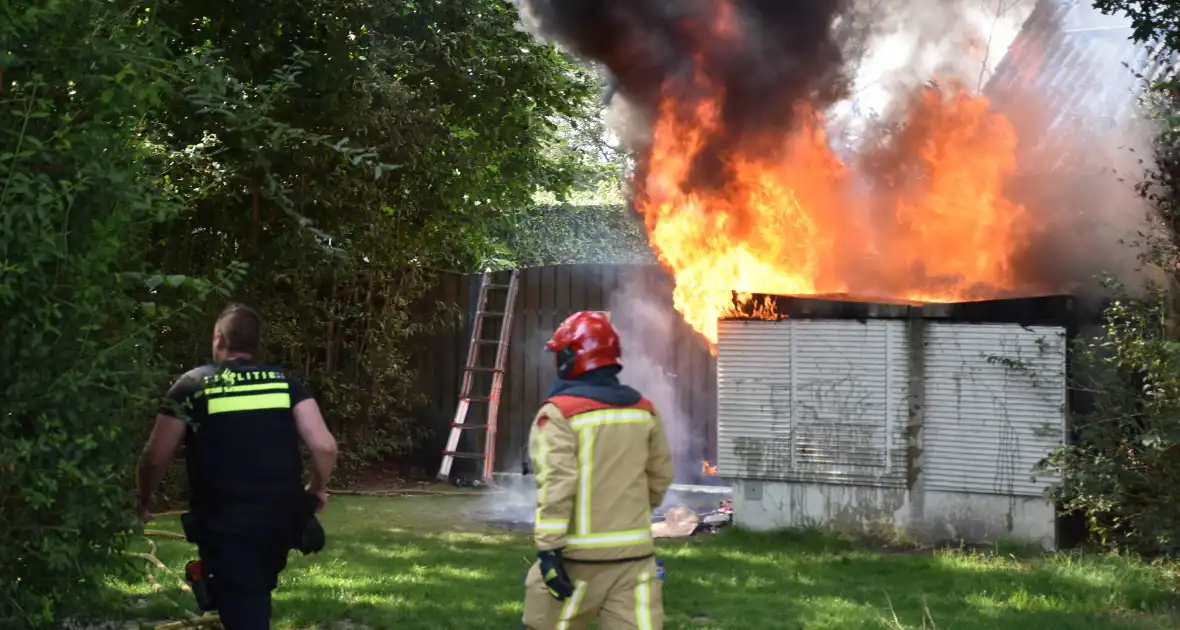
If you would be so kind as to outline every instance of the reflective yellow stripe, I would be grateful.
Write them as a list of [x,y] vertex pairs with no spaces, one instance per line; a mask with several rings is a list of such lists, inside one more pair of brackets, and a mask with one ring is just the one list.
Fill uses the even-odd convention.
[[653,626],[651,599],[651,573],[644,572],[639,575],[639,582],[634,590],[635,608],[635,617],[638,630],[652,630]]
[[650,529],[641,529],[639,530],[628,530],[569,537],[567,547],[572,548],[600,548],[628,546],[652,541],[652,535]]
[[540,510],[538,507],[535,523],[535,530],[538,532],[564,534],[568,531],[568,522],[561,519],[544,519],[540,518]]
[[556,630],[568,630],[571,620],[577,616],[580,605],[584,597],[587,586],[586,582],[577,580],[572,596],[565,603],[562,608]]
[[576,532],[581,535],[589,534],[591,530],[591,500],[593,473],[594,437],[595,433],[592,429],[584,430],[579,431],[580,452],[578,457],[579,471],[577,498],[577,519]]
[[595,441],[598,427],[617,424],[654,424],[654,416],[644,409],[630,408],[626,409],[606,409],[587,412],[574,416],[570,422],[571,428],[577,431],[579,442],[578,465],[578,488],[576,492],[575,521],[575,536],[569,538],[567,544],[571,547],[590,548],[620,546],[625,546],[651,540],[650,530],[639,530],[598,534],[592,533],[592,521]]
[[208,413],[212,414],[245,411],[276,409],[290,409],[290,393],[272,393],[270,394],[259,394],[213,398],[208,400]]
[[236,385],[206,388],[202,391],[207,395],[214,394],[232,394],[262,391],[289,391],[289,384],[286,382],[274,382],[272,383],[267,383],[243,385]]
[[548,459],[549,453],[549,445],[542,432],[539,428],[533,435],[531,453],[534,460],[535,478],[538,487],[537,498],[537,506],[534,529],[535,533],[563,534],[567,533],[569,526],[567,519],[548,519],[542,518],[542,509],[545,505],[546,491],[546,484],[550,470]]
[[548,454],[549,446],[540,428],[532,433],[533,443],[530,452],[535,470],[534,478],[538,488],[537,492],[538,518],[545,503],[546,489],[545,484],[547,480],[549,471],[548,460]]
[[650,424],[654,422],[652,414],[643,409],[606,409],[579,414],[571,420],[570,425],[575,431],[590,427],[614,424],[628,424],[637,423]]

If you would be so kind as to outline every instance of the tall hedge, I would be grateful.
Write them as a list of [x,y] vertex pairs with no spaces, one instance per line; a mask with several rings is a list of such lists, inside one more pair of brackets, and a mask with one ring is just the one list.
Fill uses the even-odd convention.
[[583,71],[518,29],[512,5],[496,0],[435,0],[407,3],[300,0],[257,7],[231,0],[10,0],[0,8],[0,401],[0,628],[45,626],[99,598],[104,577],[120,569],[132,522],[133,464],[169,379],[207,357],[207,320],[230,296],[250,302],[268,319],[268,356],[311,378],[322,393],[328,418],[353,457],[409,450],[420,437],[406,411],[414,403],[413,337],[437,324],[448,305],[419,305],[436,269],[474,270],[497,251],[494,226],[510,223],[538,188],[561,190],[576,180],[577,153],[561,148],[554,120],[575,115],[592,91]]
[[167,60],[163,36],[145,19],[148,13],[108,2],[49,0],[6,4],[0,11],[0,314],[0,561],[0,627],[39,627],[100,597],[104,577],[121,568],[121,553],[133,525],[131,466],[167,376],[157,360],[154,337],[162,322],[176,315],[176,297],[201,298],[210,287],[182,277],[151,274],[142,262],[154,224],[172,217],[184,205],[165,175],[175,159],[147,140],[146,126],[182,67]]

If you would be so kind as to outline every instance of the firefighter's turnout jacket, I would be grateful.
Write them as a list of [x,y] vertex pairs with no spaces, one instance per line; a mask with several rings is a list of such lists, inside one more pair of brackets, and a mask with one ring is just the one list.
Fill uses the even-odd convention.
[[538,488],[534,539],[539,550],[563,549],[563,557],[575,561],[620,561],[650,557],[654,551],[651,529],[653,508],[660,505],[673,477],[671,457],[661,419],[652,404],[633,389],[620,385],[611,374],[605,382],[559,381],[535,417],[530,433],[529,452]]

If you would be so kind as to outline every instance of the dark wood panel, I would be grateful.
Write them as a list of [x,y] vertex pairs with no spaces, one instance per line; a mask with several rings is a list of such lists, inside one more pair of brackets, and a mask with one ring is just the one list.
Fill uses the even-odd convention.
[[[535,293],[530,296],[524,283],[525,272],[521,272],[521,284],[518,288],[518,293],[510,340],[499,418],[505,418],[505,422],[497,421],[500,426],[496,449],[497,453],[510,453],[512,445],[527,440],[527,436],[522,437],[519,422],[515,421],[512,411],[523,407],[524,356],[520,349],[522,342],[527,342],[527,333],[530,329],[529,313],[529,301],[537,299]],[[512,457],[508,457],[505,462],[497,462],[497,468],[503,470],[519,465],[514,462]]]
[[[414,339],[410,357],[416,370],[415,390],[422,393],[422,399],[409,410],[422,432],[419,451],[412,458],[414,465],[429,469],[438,465],[446,438],[446,430],[454,411],[454,403],[459,385],[461,341],[464,336],[463,326],[451,320],[450,326],[436,327],[431,331],[420,334]],[[467,303],[464,292],[469,280],[460,274],[442,274],[435,278],[434,285],[410,308],[413,321],[425,324],[438,321],[438,304],[461,308]]]
[[566,265],[554,266],[553,288],[554,296],[553,312],[555,317],[552,328],[553,330],[573,312],[570,307],[571,287],[571,265]]
[[588,279],[594,276],[599,265],[587,265],[583,266],[564,266],[568,279],[568,306],[570,313],[582,310],[602,310],[593,308],[586,290]]

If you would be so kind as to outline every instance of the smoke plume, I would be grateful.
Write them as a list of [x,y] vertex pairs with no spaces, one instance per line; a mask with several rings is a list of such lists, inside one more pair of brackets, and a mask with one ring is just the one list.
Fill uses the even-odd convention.
[[[891,277],[880,277],[881,263],[871,259],[913,249],[912,229],[894,216],[900,193],[923,185],[924,129],[937,107],[922,108],[921,88],[936,78],[975,93],[984,90],[1010,42],[1037,6],[1044,14],[1057,0],[660,0],[518,0],[525,27],[607,70],[613,106],[607,120],[637,157],[633,196],[641,208],[651,197],[652,127],[664,108],[683,110],[681,120],[700,121],[703,103],[714,109],[719,132],[703,133],[682,181],[683,194],[716,198],[712,192],[736,183],[737,156],[772,155],[800,129],[801,119],[822,113],[833,151],[855,170],[841,185],[848,200],[816,211],[820,223],[845,251],[874,250],[856,260],[849,254],[825,271],[862,295],[935,286],[946,278],[925,277],[925,269],[887,270]],[[1094,125],[1091,119],[1045,131],[1062,103],[1036,84],[1008,92],[995,108],[1017,127],[1019,174],[1005,182],[1004,195],[1030,215],[1029,230],[1011,232],[1020,241],[1009,256],[1019,282],[1002,290],[987,286],[957,292],[963,299],[1083,290],[1100,271],[1114,272],[1130,283],[1138,276],[1133,250],[1118,242],[1142,229],[1147,208],[1131,188],[1143,169],[1134,161],[1149,151],[1150,130]],[[1073,53],[1057,57],[1098,79],[1070,100],[1128,98],[1134,82],[1120,62],[1131,60],[1128,46],[1114,47],[1128,58],[1107,55],[1096,62]],[[743,239],[763,229],[756,217],[737,204],[726,209],[733,232]],[[1064,24],[1044,23],[1035,38],[1068,48]],[[1058,169],[1062,154],[1089,151],[1088,168]],[[1023,59],[1030,72],[1037,72],[1045,59]]]
[[[729,133],[708,138],[711,145],[699,153],[693,168],[694,182],[719,185],[726,179],[730,149],[745,142],[747,132],[763,135],[769,130],[790,131],[795,114],[787,104],[803,102],[827,106],[848,95],[846,47],[856,30],[849,0],[750,0],[739,4],[712,0],[523,0],[522,15],[526,24],[544,37],[556,40],[575,53],[602,64],[608,70],[615,90],[641,116],[649,117],[661,103],[664,90],[675,90],[675,102],[691,108],[698,99],[699,78],[708,77],[709,89],[723,92],[719,113]],[[626,133],[635,142],[643,139]]]
[[[900,52],[874,76],[859,75],[858,83],[870,83],[893,98],[875,122],[887,127],[908,123],[912,127],[894,136],[889,146],[855,145],[855,152],[864,175],[879,184],[910,164],[922,148],[906,140],[922,140],[921,134],[913,135],[913,108],[907,97],[933,77],[961,82],[989,97],[990,107],[1010,121],[1019,139],[1016,173],[1004,184],[1005,197],[1027,209],[1036,226],[1027,243],[1010,261],[1026,292],[1068,292],[1092,299],[1102,292],[1095,275],[1111,273],[1133,289],[1146,277],[1132,242],[1149,229],[1149,205],[1134,191],[1159,128],[1134,112],[1135,95],[1144,85],[1129,66],[1137,57],[1121,18],[1101,15],[1088,4],[1056,0],[993,0],[981,3],[946,0],[908,0],[883,4],[874,12],[865,49],[869,57],[889,42],[900,42]],[[991,81],[1005,55],[1009,73],[1003,82]],[[1026,32],[1017,49],[1008,48],[1022,29]],[[878,231],[891,227],[877,223]]]
[[675,331],[683,324],[667,302],[667,296],[656,297],[635,284],[626,284],[610,296],[609,305],[612,323],[619,332],[623,345],[623,369],[619,380],[641,392],[654,406],[661,416],[673,458],[675,481],[679,483],[701,483],[709,480],[702,479],[700,462],[706,456],[709,438],[690,426],[690,416],[681,401],[680,393],[691,390],[691,386],[677,382],[680,375],[671,372],[672,356],[675,346]]

